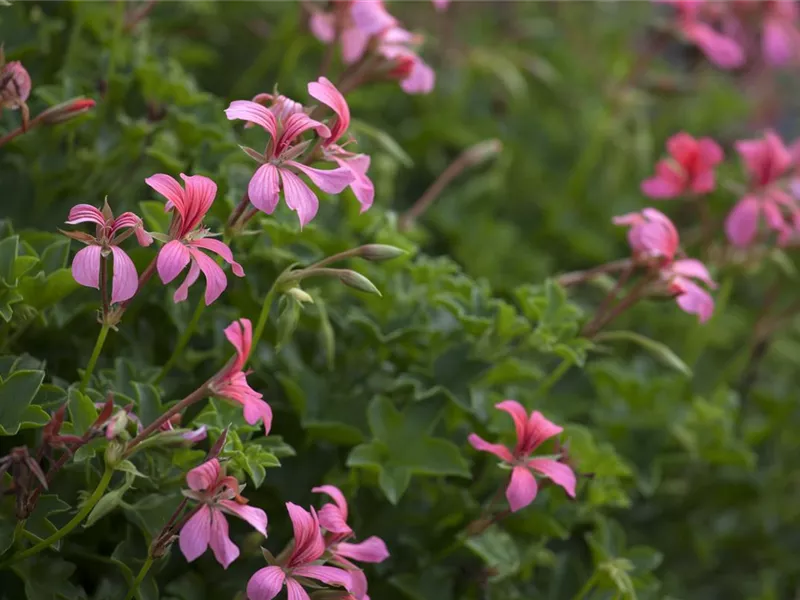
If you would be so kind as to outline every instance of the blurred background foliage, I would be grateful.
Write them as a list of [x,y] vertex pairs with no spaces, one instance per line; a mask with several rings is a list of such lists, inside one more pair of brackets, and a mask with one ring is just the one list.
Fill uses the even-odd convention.
[[[442,14],[426,2],[393,2],[390,9],[412,29],[426,33],[425,57],[438,74],[434,93],[408,97],[391,81],[362,87],[348,96],[360,150],[371,155],[376,205],[363,215],[349,192],[322,200],[320,214],[302,233],[284,206],[232,245],[246,271],[207,312],[177,368],[158,386],[150,384],[192,316],[199,292],[195,288],[188,303],[172,305],[171,291],[153,281],[109,339],[89,396],[114,389],[120,406],[132,401],[140,412],[184,396],[229,357],[221,329],[235,317],[255,317],[270,283],[292,261],[306,262],[370,241],[408,248],[410,257],[378,265],[354,263],[384,294],[367,297],[320,279],[308,289],[316,302],[301,309],[294,333],[279,340],[281,312],[298,310],[287,297],[275,308],[265,342],[256,350],[251,381],[276,411],[273,436],[264,438],[223,405],[211,401],[195,417],[216,432],[232,420],[243,443],[229,451],[252,488],[247,495],[270,514],[270,548],[276,553],[290,534],[282,503],[312,503],[311,486],[337,483],[351,499],[356,531],[385,538],[393,557],[369,572],[371,597],[383,600],[653,598],[787,600],[800,594],[800,568],[798,344],[794,321],[760,345],[752,337],[771,285],[789,291],[797,285],[793,259],[718,270],[717,314],[704,327],[669,302],[643,302],[614,325],[660,342],[678,357],[618,341],[593,346],[577,334],[603,293],[595,287],[567,293],[545,278],[628,255],[624,232],[610,223],[611,216],[650,205],[638,190],[670,135],[682,130],[719,139],[730,159],[722,178],[742,181],[730,143],[770,125],[754,111],[753,88],[703,62],[694,51],[666,38],[656,26],[666,13],[647,2],[455,2]],[[0,37],[10,59],[23,61],[33,80],[31,113],[80,94],[98,100],[96,110],[77,120],[25,134],[0,150],[0,187],[6,239],[19,235],[7,275],[1,301],[4,379],[20,368],[46,370],[46,384],[32,402],[46,411],[63,402],[94,344],[96,295],[63,278],[69,248],[55,232],[78,201],[136,211],[157,231],[161,204],[143,182],[153,172],[205,174],[220,186],[210,218],[219,230],[244,191],[254,166],[236,146],[260,135],[230,124],[222,111],[229,102],[273,89],[304,102],[306,82],[316,79],[325,48],[308,33],[304,6],[287,2],[191,2],[159,2],[145,19],[130,25],[141,4],[121,2],[18,2],[0,9]],[[146,551],[146,544],[178,499],[168,488],[201,454],[189,451],[169,457],[131,490],[118,510],[65,540],[58,559],[52,552],[0,573],[1,598],[122,598]],[[470,430],[511,441],[511,424],[491,406],[509,396],[565,425],[571,457],[583,476],[574,503],[558,489],[544,488],[533,506],[470,538],[464,532],[507,473],[464,443]],[[189,566],[175,551],[148,579],[142,597],[176,599],[233,598],[262,561],[257,541],[236,530],[244,556],[225,573],[206,556]],[[495,137],[504,147],[496,159],[462,173],[408,231],[398,231],[398,219],[465,148]],[[89,460],[66,471],[40,518],[62,524],[97,473]],[[707,200],[721,218],[737,199],[722,187]],[[676,204],[662,206],[682,229],[694,225],[694,212]],[[41,418],[0,447],[34,443]],[[131,251],[140,270],[151,260],[151,248]],[[3,130],[16,128],[18,113],[0,114]]]

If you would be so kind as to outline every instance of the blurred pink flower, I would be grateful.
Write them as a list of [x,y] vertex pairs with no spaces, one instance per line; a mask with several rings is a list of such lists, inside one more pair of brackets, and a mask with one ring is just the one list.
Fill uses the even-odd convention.
[[319,202],[317,196],[296,173],[303,173],[318,187],[327,193],[338,194],[355,180],[350,170],[341,167],[329,170],[316,169],[293,160],[308,148],[309,142],[296,143],[296,137],[313,128],[322,139],[330,137],[331,131],[322,123],[312,119],[303,112],[294,112],[285,118],[276,118],[275,113],[266,107],[251,101],[233,101],[225,111],[229,120],[241,120],[261,126],[269,133],[271,138],[263,154],[249,148],[246,153],[262,163],[248,184],[249,199],[256,208],[270,215],[277,206],[281,189],[288,207],[297,213],[302,228],[314,218],[318,210]]
[[331,553],[331,561],[349,570],[352,580],[351,590],[356,600],[369,600],[367,593],[367,581],[363,571],[348,559],[371,563],[380,563],[390,556],[385,543],[382,539],[376,536],[372,536],[359,543],[349,543],[344,541],[353,536],[353,530],[347,525],[348,507],[345,497],[337,487],[329,485],[312,488],[312,492],[326,494],[332,498],[334,503],[324,505],[319,513],[320,524],[327,532],[324,538],[327,550]]
[[72,225],[87,222],[96,223],[95,236],[76,232],[64,232],[71,238],[88,245],[76,253],[72,264],[72,273],[76,282],[84,286],[99,289],[101,270],[101,257],[112,256],[112,280],[111,303],[125,302],[134,296],[138,288],[138,275],[134,264],[125,251],[119,248],[119,244],[133,233],[141,246],[148,246],[153,242],[152,237],[144,229],[142,220],[132,212],[125,212],[115,219],[107,203],[102,211],[88,204],[78,204],[70,210],[66,223]]
[[719,145],[710,138],[695,139],[691,135],[681,132],[668,139],[666,146],[671,158],[658,161],[655,176],[642,182],[641,188],[643,193],[652,198],[662,199],[673,198],[687,193],[704,194],[713,190],[715,186],[714,167],[723,161],[723,152]]
[[165,174],[157,174],[145,179],[145,183],[168,200],[164,209],[176,211],[169,233],[170,240],[161,249],[157,258],[157,269],[160,277],[165,284],[171,283],[189,264],[189,270],[185,279],[175,292],[172,298],[176,303],[187,299],[189,287],[195,283],[202,272],[206,279],[205,302],[208,306],[217,299],[227,287],[227,279],[221,267],[202,250],[216,254],[230,264],[234,274],[239,277],[245,276],[242,267],[234,260],[230,249],[221,241],[211,238],[208,229],[202,227],[201,222],[213,203],[217,190],[216,184],[208,177],[180,175],[185,184],[185,191],[174,178]]
[[647,208],[638,213],[630,213],[615,217],[611,220],[615,225],[629,226],[628,240],[635,257],[646,260],[655,257],[660,257],[672,261],[679,246],[679,239],[677,231],[669,218],[661,212],[652,208]]
[[226,337],[236,350],[236,355],[225,369],[210,384],[211,391],[216,395],[238,403],[242,405],[245,421],[254,426],[258,421],[262,421],[265,431],[265,435],[270,432],[272,420],[272,410],[268,403],[262,400],[263,396],[251,388],[247,381],[244,366],[251,351],[252,343],[252,325],[249,319],[243,318],[231,323],[224,331]]
[[7,63],[0,68],[0,108],[17,109],[26,102],[30,94],[32,84],[31,79],[27,71],[19,61],[12,61]]
[[263,510],[253,507],[247,506],[247,500],[239,495],[240,488],[236,479],[231,476],[226,476],[216,457],[189,471],[186,478],[190,491],[184,492],[186,496],[201,503],[201,507],[183,526],[179,535],[179,546],[187,561],[192,562],[204,553],[210,546],[217,561],[226,569],[239,555],[239,549],[230,539],[228,525],[225,514],[234,515],[244,520],[265,537],[267,533],[267,515]]
[[687,313],[697,315],[701,323],[708,321],[713,314],[714,302],[710,294],[693,280],[699,280],[712,289],[716,289],[716,284],[705,267],[698,259],[681,259],[674,262],[662,269],[660,274],[663,280],[667,282],[669,291],[676,295],[675,299],[680,308]]
[[389,62],[388,77],[399,80],[402,89],[409,94],[427,94],[431,92],[435,84],[435,73],[419,56],[413,49],[422,42],[421,36],[415,35],[399,27],[394,27],[384,31],[380,36],[378,42],[378,52]]
[[728,239],[736,246],[747,247],[755,240],[759,222],[763,216],[768,227],[777,233],[779,243],[783,243],[800,223],[800,207],[797,199],[786,191],[789,182],[785,181],[796,162],[790,150],[784,144],[780,137],[772,131],[768,131],[762,139],[737,141],[735,146],[743,161],[746,170],[750,178],[750,191],[739,201],[726,218],[725,229]]
[[362,58],[366,50],[371,37],[390,27],[396,26],[397,21],[389,14],[381,0],[335,0],[332,4],[332,10],[328,12],[314,10],[311,15],[310,26],[312,33],[321,41],[328,44],[335,42],[338,28],[343,60],[347,64],[351,64]]
[[800,32],[797,27],[800,16],[796,0],[765,0],[763,4],[764,15],[763,19],[762,44],[762,52],[766,63],[773,66],[781,66],[792,63],[797,63],[800,58]]
[[569,496],[575,498],[576,476],[572,469],[559,461],[549,458],[531,458],[530,455],[545,441],[561,433],[564,429],[547,420],[540,412],[535,411],[529,416],[523,406],[514,400],[505,400],[494,407],[507,413],[513,418],[517,438],[517,442],[513,452],[503,445],[489,443],[475,433],[469,434],[468,441],[475,449],[493,454],[512,467],[512,474],[506,490],[506,497],[512,512],[517,512],[531,503],[537,495],[538,485],[532,471],[545,476],[564,489]]
[[291,554],[282,566],[269,566],[256,571],[247,583],[247,596],[249,600],[271,600],[286,586],[289,600],[311,600],[296,577],[311,579],[350,590],[352,584],[350,572],[340,568],[313,564],[325,554],[325,544],[320,529],[320,524],[316,513],[313,508],[309,512],[292,503],[286,503],[294,532],[294,543]]
[[446,10],[450,2],[450,0],[432,0],[433,3],[436,9],[441,12]]
[[345,98],[333,84],[326,77],[320,77],[317,82],[308,83],[308,91],[309,95],[331,108],[337,116],[330,130],[330,136],[324,140],[322,145],[324,157],[335,162],[341,167],[350,171],[354,179],[349,185],[362,207],[361,212],[365,211],[372,206],[374,199],[374,185],[366,174],[370,164],[370,157],[364,154],[356,154],[345,150],[343,146],[336,144],[349,128],[350,120],[350,112]]

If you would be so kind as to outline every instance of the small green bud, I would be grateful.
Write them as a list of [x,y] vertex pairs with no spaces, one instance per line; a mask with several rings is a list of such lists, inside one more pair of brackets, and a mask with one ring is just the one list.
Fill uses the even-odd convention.
[[359,248],[358,256],[371,261],[378,262],[393,259],[408,253],[401,249],[390,245],[376,244],[367,244]]
[[110,468],[114,468],[122,461],[125,449],[125,444],[117,440],[111,440],[106,449],[104,457],[106,465]]
[[357,272],[352,270],[340,270],[338,276],[341,282],[349,287],[368,293],[377,294],[378,296],[382,296],[381,292],[378,289],[369,279]]
[[314,303],[313,297],[305,291],[298,287],[293,287],[284,292],[288,295],[292,297],[301,304],[306,303]]
[[277,332],[276,349],[280,349],[291,337],[297,326],[300,314],[300,303],[291,297],[287,297],[285,305],[278,318],[277,325]]

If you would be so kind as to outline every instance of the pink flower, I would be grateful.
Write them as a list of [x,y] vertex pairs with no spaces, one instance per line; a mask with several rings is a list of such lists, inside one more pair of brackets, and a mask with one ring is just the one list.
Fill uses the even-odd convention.
[[432,0],[433,3],[436,9],[441,12],[446,10],[450,2],[450,0]]
[[697,279],[713,289],[717,287],[704,265],[696,259],[680,259],[661,269],[661,278],[667,282],[669,291],[676,295],[676,302],[684,312],[697,315],[701,323],[708,321],[713,314],[714,304],[712,297],[708,292],[693,281]]
[[21,107],[29,97],[32,85],[30,77],[27,71],[19,61],[12,61],[7,63],[0,68],[0,108],[17,109]]
[[745,63],[745,52],[739,41],[719,30],[724,24],[729,26],[736,23],[721,5],[706,3],[702,0],[662,0],[666,3],[675,6],[678,12],[678,20],[677,27],[686,40],[696,45],[712,63],[723,69],[732,69],[740,67]]
[[325,77],[320,77],[317,82],[308,83],[308,91],[309,95],[331,108],[337,116],[330,130],[330,136],[324,140],[322,146],[325,158],[334,161],[341,167],[350,171],[354,179],[349,185],[362,207],[361,213],[370,208],[374,200],[374,185],[366,174],[370,164],[370,157],[363,154],[357,154],[347,151],[337,143],[349,128],[350,120],[350,112],[345,98],[333,84]]
[[629,226],[628,237],[629,243],[636,257],[645,260],[652,258],[662,258],[672,261],[679,246],[679,239],[677,231],[668,217],[656,209],[647,208],[639,213],[632,213],[612,218],[613,223],[617,225]]
[[72,265],[72,273],[76,282],[84,286],[99,289],[101,276],[102,258],[112,256],[112,280],[111,303],[125,302],[134,296],[138,288],[138,277],[136,269],[130,257],[118,245],[133,233],[140,245],[146,246],[152,243],[152,237],[144,230],[142,220],[132,212],[125,212],[115,219],[107,203],[102,212],[93,206],[86,204],[78,204],[71,209],[66,224],[77,224],[87,222],[96,223],[95,236],[76,232],[64,232],[67,236],[88,245],[76,253]]
[[422,40],[420,36],[416,36],[399,27],[394,27],[383,32],[379,38],[378,52],[389,62],[388,76],[401,82],[401,87],[407,94],[427,94],[431,92],[435,84],[435,73],[418,55],[412,48],[420,44]]
[[211,383],[210,388],[215,395],[242,404],[245,421],[254,426],[258,421],[262,421],[265,429],[265,435],[269,433],[272,421],[272,412],[270,406],[262,400],[263,396],[251,388],[248,383],[243,368],[251,352],[252,340],[252,326],[250,320],[243,318],[231,323],[224,331],[226,337],[236,350],[236,355],[225,369]]
[[195,283],[202,272],[206,279],[205,302],[208,306],[217,299],[227,287],[227,279],[221,267],[202,250],[208,251],[218,255],[231,265],[233,273],[239,277],[245,276],[243,269],[233,258],[231,251],[223,242],[211,238],[208,229],[202,227],[201,223],[216,197],[217,185],[205,176],[181,176],[185,184],[185,191],[175,179],[165,174],[157,174],[145,179],[146,184],[167,199],[166,211],[174,208],[175,212],[169,234],[170,239],[159,252],[157,259],[157,270],[162,281],[167,284],[172,281],[189,265],[188,275],[172,296],[175,303],[187,300],[189,287]]
[[210,545],[215,558],[226,569],[239,555],[239,548],[230,540],[228,525],[225,514],[234,515],[244,520],[265,537],[267,533],[267,515],[263,510],[245,505],[248,501],[239,495],[239,484],[233,476],[226,476],[216,458],[202,464],[188,472],[186,479],[191,491],[183,492],[186,496],[201,503],[201,507],[183,526],[179,535],[179,546],[187,561],[192,562],[204,553]]
[[768,227],[778,233],[779,244],[783,242],[791,235],[792,225],[786,216],[787,212],[794,223],[800,223],[800,207],[797,200],[784,189],[790,182],[780,180],[786,176],[795,163],[791,152],[774,132],[768,131],[763,139],[737,141],[735,146],[743,161],[750,178],[750,192],[739,201],[726,218],[725,228],[728,239],[736,246],[747,247],[753,242],[757,234],[760,218],[762,214]]
[[290,555],[283,565],[275,565],[263,568],[254,573],[247,585],[247,596],[249,600],[272,600],[286,585],[289,600],[310,600],[309,596],[296,577],[311,579],[350,590],[352,584],[350,572],[340,568],[315,564],[325,553],[325,544],[320,529],[320,524],[316,513],[312,507],[311,513],[292,503],[286,503],[294,532],[294,545]]
[[320,524],[327,532],[324,538],[327,550],[331,555],[331,561],[349,570],[352,580],[351,590],[357,600],[369,600],[367,593],[367,581],[363,571],[348,559],[378,564],[390,556],[386,545],[382,539],[376,536],[372,536],[359,543],[349,543],[344,541],[353,536],[353,530],[347,525],[348,509],[347,501],[342,493],[336,486],[328,485],[312,488],[312,492],[327,494],[334,500],[334,504],[327,504],[323,506],[319,513]]
[[800,14],[795,0],[768,0],[763,3],[765,12],[762,29],[762,52],[766,63],[773,66],[781,66],[791,63],[796,63],[800,57],[800,31],[798,31],[798,20]]
[[249,182],[248,191],[250,200],[256,208],[268,214],[274,212],[279,200],[279,192],[283,191],[286,204],[298,214],[301,228],[310,222],[317,213],[319,204],[316,194],[296,174],[303,173],[318,187],[327,193],[338,194],[353,181],[354,177],[349,169],[339,168],[328,170],[316,169],[292,160],[307,149],[308,143],[295,143],[296,138],[312,128],[323,138],[330,138],[331,132],[325,125],[301,112],[294,112],[284,119],[276,117],[270,109],[251,101],[233,101],[225,112],[229,120],[239,119],[262,126],[270,135],[271,139],[263,155],[249,148],[248,154],[262,163]]
[[575,497],[576,477],[572,469],[568,466],[550,458],[531,458],[530,454],[546,440],[561,433],[563,429],[546,419],[540,412],[536,411],[528,416],[523,406],[514,400],[506,400],[497,404],[495,408],[505,411],[512,417],[516,430],[517,442],[513,452],[503,445],[489,443],[474,433],[469,435],[468,441],[475,449],[493,454],[512,467],[512,474],[506,490],[506,495],[511,511],[516,512],[530,504],[537,496],[538,486],[532,471],[545,476],[564,489],[570,497]]
[[362,58],[367,48],[371,37],[390,27],[396,26],[397,21],[387,11],[382,1],[378,0],[334,0],[331,12],[314,11],[311,16],[310,23],[310,29],[317,39],[328,44],[336,42],[337,30],[342,48],[342,56],[345,64],[352,64]]
[[703,194],[712,191],[715,186],[714,167],[723,161],[723,152],[717,143],[709,138],[696,139],[685,133],[680,133],[671,137],[667,142],[667,149],[671,158],[661,160],[657,163],[655,176],[642,182],[641,188],[643,193],[649,197],[663,199],[676,197],[686,193]]

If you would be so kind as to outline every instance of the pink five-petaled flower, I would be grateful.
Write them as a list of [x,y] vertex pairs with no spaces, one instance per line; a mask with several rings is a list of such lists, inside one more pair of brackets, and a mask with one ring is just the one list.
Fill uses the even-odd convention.
[[723,161],[723,152],[719,145],[710,138],[695,139],[689,134],[681,132],[668,139],[666,146],[671,158],[658,161],[655,176],[642,182],[641,189],[644,194],[652,198],[661,199],[674,198],[687,193],[704,194],[713,191],[715,184],[714,167]]
[[227,287],[227,279],[221,267],[201,250],[208,251],[218,255],[231,265],[233,273],[239,277],[245,276],[243,269],[233,258],[231,251],[223,242],[209,237],[209,231],[201,226],[202,221],[214,201],[217,190],[216,184],[208,177],[180,175],[185,184],[185,191],[174,178],[165,174],[156,174],[144,180],[146,184],[167,199],[165,210],[175,209],[169,233],[170,240],[161,249],[157,258],[157,269],[160,277],[165,284],[170,283],[190,264],[189,271],[185,279],[175,292],[173,298],[176,303],[187,299],[189,287],[194,284],[202,271],[206,279],[205,302],[208,306],[217,299]]
[[27,71],[19,61],[12,61],[7,63],[0,68],[0,108],[17,109],[21,107],[29,97],[31,89],[31,79]]
[[641,213],[632,213],[612,218],[615,224],[629,227],[628,238],[635,260],[648,267],[656,270],[660,280],[667,285],[667,289],[676,296],[676,301],[680,308],[688,313],[698,315],[700,322],[705,322],[712,316],[714,305],[713,300],[709,293],[692,280],[699,280],[713,289],[716,285],[703,264],[695,259],[684,259],[674,260],[679,248],[679,239],[678,232],[669,218],[658,210],[646,207]]
[[236,355],[229,364],[210,384],[211,391],[217,396],[242,404],[245,419],[249,424],[254,425],[260,420],[264,423],[265,435],[269,433],[272,421],[272,411],[269,405],[262,399],[262,395],[251,388],[248,383],[243,369],[251,350],[252,344],[252,326],[250,320],[243,318],[231,323],[224,331],[226,337],[234,347],[236,351]]
[[750,178],[750,191],[739,201],[726,218],[725,229],[728,238],[735,246],[748,247],[755,240],[761,213],[765,218],[768,227],[778,233],[779,243],[785,241],[791,233],[791,227],[785,216],[785,212],[790,213],[796,228],[800,223],[800,208],[797,200],[782,188],[780,180],[794,164],[792,153],[786,147],[779,136],[769,130],[763,139],[737,141],[735,146],[743,161]]
[[370,164],[370,157],[363,154],[357,154],[347,151],[337,143],[346,132],[350,123],[350,112],[346,100],[336,87],[326,77],[320,77],[317,82],[308,83],[308,91],[309,95],[331,108],[336,115],[336,120],[330,128],[331,135],[323,141],[322,145],[324,156],[351,172],[354,178],[350,185],[353,192],[362,207],[361,213],[370,208],[374,200],[374,185],[366,174]]
[[294,545],[287,561],[281,566],[276,565],[263,568],[254,573],[247,585],[247,596],[249,600],[270,600],[276,596],[285,584],[289,600],[311,600],[296,577],[312,579],[350,590],[352,584],[350,572],[340,568],[315,564],[324,554],[326,548],[320,529],[319,518],[312,507],[311,513],[292,503],[286,503],[294,532]]
[[564,429],[549,421],[538,410],[528,416],[524,407],[514,400],[506,400],[497,404],[495,408],[505,411],[512,417],[516,429],[517,442],[513,452],[503,445],[489,443],[474,433],[469,435],[468,441],[475,449],[492,453],[513,468],[509,484],[506,489],[506,495],[511,511],[516,512],[530,504],[537,496],[538,486],[532,471],[542,474],[564,489],[570,497],[575,497],[576,477],[572,469],[568,466],[550,458],[530,458],[531,453],[546,440],[561,433]]
[[317,196],[296,173],[302,172],[318,187],[327,193],[338,194],[354,181],[354,177],[349,169],[341,168],[323,170],[310,167],[293,160],[307,148],[307,143],[295,143],[298,136],[313,128],[323,139],[330,137],[330,131],[324,124],[312,119],[303,112],[294,112],[285,118],[276,118],[274,111],[252,101],[233,101],[225,111],[229,120],[241,120],[261,126],[270,134],[271,138],[264,153],[260,156],[255,150],[247,153],[262,163],[248,183],[248,194],[253,206],[267,214],[274,212],[279,200],[279,191],[283,191],[286,204],[297,213],[302,228],[314,218],[318,210],[319,202]]
[[226,569],[239,555],[239,548],[231,541],[225,513],[236,516],[244,520],[265,537],[267,533],[267,515],[263,510],[246,505],[246,500],[239,495],[239,484],[233,476],[226,476],[216,457],[189,471],[186,478],[190,491],[185,491],[184,495],[201,503],[201,507],[183,526],[179,535],[179,546],[187,561],[193,561],[203,554],[209,546],[218,562]]
[[342,493],[337,487],[329,485],[312,488],[312,492],[328,494],[335,502],[326,504],[319,510],[319,518],[320,524],[327,532],[324,539],[327,549],[331,554],[331,560],[350,571],[352,582],[351,591],[357,600],[369,600],[367,593],[367,580],[362,570],[352,563],[350,559],[362,562],[375,563],[383,562],[389,555],[386,545],[382,539],[376,536],[372,536],[359,543],[349,543],[345,541],[353,535],[352,529],[347,525],[348,511],[347,501]]
[[96,223],[96,231],[94,236],[77,232],[65,232],[68,237],[86,243],[87,247],[82,249],[75,255],[72,265],[72,273],[76,282],[84,286],[99,289],[103,257],[112,256],[112,278],[111,303],[125,302],[134,296],[138,287],[138,277],[135,265],[119,244],[133,232],[141,246],[146,246],[152,243],[152,238],[143,228],[142,219],[130,212],[125,212],[115,219],[107,203],[102,211],[88,204],[78,204],[70,210],[66,223],[72,225],[87,222]]

